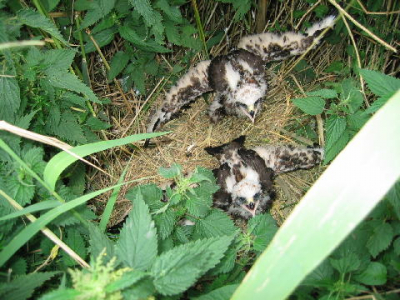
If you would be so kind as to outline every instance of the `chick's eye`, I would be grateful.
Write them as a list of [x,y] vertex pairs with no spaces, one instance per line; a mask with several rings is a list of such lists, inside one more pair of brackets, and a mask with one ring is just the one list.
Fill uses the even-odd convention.
[[245,202],[247,200],[243,197],[238,197],[237,200],[237,202],[241,204]]
[[253,198],[256,200],[259,200],[261,196],[261,193],[256,193]]
[[247,108],[247,105],[243,103],[239,102],[237,102],[236,105],[244,108]]

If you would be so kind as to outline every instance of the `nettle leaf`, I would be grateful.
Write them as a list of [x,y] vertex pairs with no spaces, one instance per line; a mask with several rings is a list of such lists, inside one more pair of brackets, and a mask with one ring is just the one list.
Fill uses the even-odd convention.
[[89,239],[90,245],[90,250],[92,259],[94,259],[98,257],[102,252],[105,248],[105,251],[102,258],[105,265],[106,264],[115,256],[114,244],[99,228],[99,227],[89,222],[89,233],[90,241]]
[[154,7],[157,8],[158,8],[163,11],[163,12],[169,19],[175,23],[182,23],[184,20],[182,16],[181,12],[178,6],[171,6],[168,2],[167,0],[159,0],[155,2]]
[[264,251],[267,246],[270,242],[278,229],[276,222],[271,215],[267,214],[256,215],[256,216],[249,220],[248,225],[248,230],[251,234],[255,236],[253,244],[253,249],[256,251]]
[[98,1],[93,1],[81,24],[81,28],[86,28],[92,25],[96,22],[105,17],[114,7],[116,0],[96,0]]
[[325,105],[325,100],[319,97],[308,97],[306,98],[301,98],[293,99],[293,104],[296,106],[304,112],[310,115],[317,115],[322,113],[324,109]]
[[17,201],[17,202],[23,206],[27,204],[30,204],[32,200],[35,193],[35,186],[32,178],[28,175],[24,178],[20,176],[18,176],[18,178],[15,176],[10,177],[6,182],[7,189],[10,191],[10,197]]
[[325,151],[325,155],[324,164],[328,164],[327,163],[335,158],[337,154],[339,154],[344,148],[350,140],[350,135],[349,133],[346,129],[336,142],[332,145],[330,145],[326,144]]
[[232,271],[235,266],[238,250],[237,246],[236,246],[233,242],[225,253],[224,257],[221,260],[216,266],[207,273],[208,275],[215,276],[223,273],[227,273],[231,271]]
[[50,121],[48,125],[50,126],[49,131],[55,134],[65,140],[81,143],[86,143],[86,139],[83,133],[83,130],[73,113],[70,111],[64,111],[60,119],[60,123],[57,125],[51,123]]
[[165,205],[166,204],[162,202],[163,194],[162,190],[154,184],[144,184],[146,185],[142,185],[136,186],[130,189],[125,196],[125,198],[129,200],[133,203],[135,202],[137,198],[143,198],[145,202],[149,207],[150,208],[150,212],[153,212],[159,209]]
[[26,164],[35,172],[40,175],[42,175],[46,164],[43,160],[44,152],[44,148],[34,147],[33,148],[26,150],[24,148],[24,151],[22,155],[22,157]]
[[393,206],[395,214],[396,214],[399,219],[400,219],[400,181],[398,181],[389,191],[386,196],[391,205]]
[[183,292],[194,283],[197,279],[220,261],[232,240],[234,236],[222,236],[220,237],[200,240],[192,242],[176,247],[169,251],[165,252],[158,257],[155,262],[151,271],[156,289],[163,295],[174,295]]
[[356,112],[362,105],[364,101],[364,97],[359,88],[354,81],[355,80],[349,79],[347,79],[342,81],[341,87],[342,91],[341,96],[341,102],[349,107],[351,113]]
[[338,259],[330,258],[329,261],[333,268],[335,268],[339,273],[343,274],[355,271],[360,267],[360,261],[355,253],[347,253],[349,254]]
[[116,252],[119,258],[125,265],[138,270],[147,271],[153,264],[157,255],[157,232],[153,221],[151,218],[148,207],[145,203],[141,194],[138,195],[133,203],[134,206],[121,231],[119,239],[117,243]]
[[4,119],[8,116],[12,115],[19,109],[21,101],[20,94],[20,89],[17,80],[14,78],[2,76],[0,78],[0,90],[2,91],[0,94],[0,108],[1,106],[0,115],[0,119]]
[[338,95],[336,91],[332,89],[321,89],[319,90],[314,91],[310,92],[306,92],[307,96],[311,96],[320,97],[326,99],[333,99],[338,97]]
[[398,237],[393,243],[394,251],[396,255],[400,256],[400,237]]
[[149,277],[144,277],[130,287],[122,291],[123,299],[135,300],[150,299],[152,298],[150,296],[154,295],[156,291],[151,278]]
[[124,289],[134,284],[146,276],[146,273],[138,270],[128,272],[124,273],[122,278],[116,281],[112,282],[105,287],[105,291],[108,293],[111,293],[119,291]]
[[333,279],[334,270],[328,260],[329,259],[326,259],[322,261],[322,263],[307,276],[302,283],[302,285],[311,286],[317,286],[322,282]]
[[364,112],[360,110],[352,114],[346,116],[346,118],[349,129],[356,131],[357,131],[362,128],[363,125],[369,120],[370,116]]
[[[211,207],[212,203],[212,199],[211,195],[207,189],[204,192],[204,186],[199,186],[201,187],[193,188],[192,193],[188,192],[186,196],[187,196],[187,199],[185,205],[191,215],[193,215],[197,217],[201,217],[206,215],[209,211]],[[202,190],[203,187],[203,192]]]
[[43,58],[42,63],[41,61],[40,66],[43,70],[54,69],[67,70],[71,65],[75,56],[76,52],[74,50],[66,49],[52,49],[54,50],[50,50],[44,51],[42,56]]
[[346,129],[347,125],[346,120],[344,117],[333,115],[327,119],[326,124],[326,149],[328,149],[334,146],[335,144],[344,133]]
[[236,289],[239,285],[237,284],[233,284],[231,285],[227,285],[214,290],[208,293],[195,298],[192,299],[194,300],[223,300],[230,299]]
[[120,51],[115,54],[111,60],[110,65],[110,69],[108,73],[108,80],[112,80],[121,73],[128,63],[131,56],[127,53],[122,51]]
[[381,223],[381,224],[375,227],[372,235],[367,242],[367,247],[370,253],[374,258],[380,253],[388,248],[392,241],[394,236],[394,234],[392,226],[388,223]]
[[174,228],[175,223],[176,219],[176,214],[173,210],[169,209],[167,210],[161,214],[156,215],[155,214],[154,219],[157,229],[157,231],[161,239],[165,239],[170,236]]
[[198,239],[208,237],[215,237],[234,234],[237,230],[233,222],[226,213],[216,209],[213,209],[209,215],[206,218],[197,220],[194,229],[193,238]]
[[382,97],[395,92],[400,88],[400,79],[375,71],[365,69],[361,69],[360,72],[367,84],[370,90],[376,95]]
[[[64,241],[68,246],[72,249],[83,259],[85,259],[86,255],[86,251],[85,242],[81,234],[77,230],[73,229],[70,229],[67,231],[67,235]],[[64,264],[69,267],[74,266],[78,263],[70,257],[66,252],[62,251],[63,261]]]
[[180,26],[174,22],[169,21],[165,21],[167,22],[164,22],[165,28],[165,33],[167,38],[169,42],[175,45],[181,46],[182,44],[182,40],[180,32]]
[[159,12],[152,8],[149,0],[129,0],[129,1],[134,8],[143,18],[147,27],[152,28],[156,36],[156,40],[160,40],[161,39],[164,28],[162,24],[162,17]]
[[17,17],[22,23],[34,28],[39,28],[44,31],[48,33],[53,37],[54,37],[64,44],[68,46],[68,43],[63,37],[53,22],[38,12],[31,9],[24,9],[17,12]]
[[163,177],[167,179],[172,179],[178,176],[182,173],[182,166],[181,166],[177,164],[173,164],[170,168],[166,168],[162,167],[159,168],[158,173]]
[[[188,235],[186,230],[185,229],[190,226],[183,226],[185,227],[179,226],[177,227],[175,227],[174,234],[174,236],[179,243],[184,244],[188,243],[189,241],[189,235]],[[191,225],[190,227],[192,227]]]
[[1,294],[1,299],[15,299],[22,300],[27,299],[31,297],[35,289],[39,287],[46,281],[54,276],[59,272],[36,272],[38,273],[33,273],[26,275],[22,275],[17,277],[7,284],[7,291]]
[[12,274],[17,275],[21,275],[26,274],[27,268],[27,263],[25,259],[21,257],[16,258],[18,259],[13,258],[14,261],[13,262],[8,268],[12,270]]
[[132,28],[127,25],[126,25],[119,27],[119,32],[122,37],[132,43],[138,48],[144,51],[156,52],[161,53],[167,53],[172,51],[168,49],[155,42],[154,40],[150,40],[144,41],[143,40]]
[[61,98],[63,101],[64,102],[68,102],[73,105],[77,105],[81,107],[82,108],[86,108],[86,99],[72,92],[68,92],[67,90],[61,97]]
[[108,129],[109,128],[111,127],[111,124],[102,121],[95,117],[91,116],[91,118],[90,116],[86,122],[86,126],[87,124],[91,129],[95,131]]
[[360,274],[353,277],[355,280],[363,284],[368,285],[382,285],[386,283],[387,279],[387,271],[386,266],[378,262],[371,262],[368,266],[366,270],[365,270]]
[[380,97],[371,104],[371,106],[366,109],[365,112],[366,113],[368,114],[373,113],[377,111],[396,93],[394,92],[392,93],[390,93],[387,95]]
[[72,91],[86,95],[88,99],[96,103],[101,103],[97,97],[90,88],[86,85],[75,75],[71,73],[65,71],[65,72],[58,70],[48,69],[46,73],[48,80],[51,86],[58,88],[66,89],[67,90]]
[[197,167],[195,171],[190,178],[190,182],[193,183],[199,183],[203,181],[214,182],[215,184],[215,179],[212,171],[208,169],[200,167]]

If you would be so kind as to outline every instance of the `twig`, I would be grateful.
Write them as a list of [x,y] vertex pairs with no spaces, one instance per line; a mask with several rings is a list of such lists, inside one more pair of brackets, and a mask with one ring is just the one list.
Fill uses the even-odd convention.
[[396,49],[384,41],[369,30],[364,26],[357,21],[348,13],[338,4],[337,4],[335,0],[329,0],[330,3],[334,6],[345,16],[350,20],[358,27],[367,33],[374,39],[382,45],[388,49],[396,53],[397,53],[397,49]]
[[296,30],[298,30],[299,27],[302,23],[308,14],[313,11],[322,0],[318,0],[315,4],[310,7],[307,11],[301,18],[297,24],[294,28]]
[[[51,231],[46,227],[45,227],[41,230],[44,235],[45,235],[52,241],[61,248],[73,259],[77,262],[83,267],[86,268],[90,268],[89,264],[84,261],[79,255],[66,244],[62,241]],[[0,195],[4,197],[12,206],[18,210],[22,210],[24,208],[23,207],[10,197],[2,190],[0,190]],[[38,219],[31,214],[27,214],[25,216],[33,223]]]
[[360,0],[357,0],[358,3],[364,12],[365,13],[371,15],[384,15],[395,14],[399,14],[400,12],[400,10],[395,11],[379,12],[372,12],[367,10]]
[[44,46],[46,42],[42,41],[30,40],[26,40],[24,41],[8,42],[0,44],[0,50],[2,50],[19,47],[36,46]]
[[[346,18],[344,18],[342,13],[340,12],[341,15],[344,23],[347,29],[355,51],[357,62],[359,69],[361,69],[362,68],[361,61],[358,49],[354,37],[347,21]],[[361,88],[364,99],[364,101],[367,107],[370,107],[370,105],[365,94],[365,87],[363,78],[361,74],[359,75]]]

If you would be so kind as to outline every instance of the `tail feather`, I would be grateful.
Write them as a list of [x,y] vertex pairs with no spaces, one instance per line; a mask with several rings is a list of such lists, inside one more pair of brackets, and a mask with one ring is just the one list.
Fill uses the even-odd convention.
[[159,109],[155,110],[151,115],[148,123],[147,132],[153,132],[159,128],[163,124],[171,119],[180,112],[181,108],[189,104],[199,96],[213,89],[209,86],[208,73],[208,68],[210,64],[210,60],[199,62],[196,66],[189,69],[189,71],[182,77],[176,83],[165,96],[164,101]]
[[288,32],[280,34],[266,32],[268,33],[257,34],[243,37],[239,42],[238,47],[261,56],[264,61],[282,60],[294,55],[298,55],[306,51],[312,44],[317,36],[318,32],[325,28],[334,26],[335,16],[329,16],[307,29],[306,34],[292,32]]

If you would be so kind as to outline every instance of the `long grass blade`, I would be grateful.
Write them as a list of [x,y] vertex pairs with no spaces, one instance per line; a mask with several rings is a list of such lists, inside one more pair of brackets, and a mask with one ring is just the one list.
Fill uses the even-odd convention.
[[76,207],[95,197],[116,187],[117,185],[108,187],[98,191],[93,192],[83,196],[77,198],[59,206],[49,211],[32,223],[26,227],[12,239],[10,243],[4,247],[4,249],[0,253],[0,267],[2,267],[7,260],[21,247],[29,240],[40,230],[44,227],[50,222],[60,215]]
[[400,176],[400,90],[389,100],[385,106],[372,117],[335,160],[303,198],[278,232],[269,246],[249,272],[236,292],[232,299],[246,299],[250,294],[252,299],[286,299],[295,288],[305,277],[309,273],[320,264],[367,215],[387,192]]
[[[98,142],[75,147],[70,149],[71,152],[75,154],[79,157],[83,157],[94,153],[106,150],[113,147],[121,146],[126,144],[135,142],[140,140],[147,139],[155,137],[160,136],[168,132],[157,132],[155,133],[138,134],[115,140],[105,141]],[[60,152],[51,159],[47,164],[44,171],[44,181],[48,184],[50,188],[54,190],[56,182],[62,172],[69,166],[78,159],[78,158],[69,154],[65,152]]]
[[[50,209],[60,205],[62,204],[58,201],[54,200],[46,200],[48,201],[43,201],[26,207],[13,213],[11,213],[7,215],[0,218],[0,221],[3,221],[15,218],[31,213],[44,210]],[[3,193],[4,193],[0,188],[0,195],[4,196]]]

